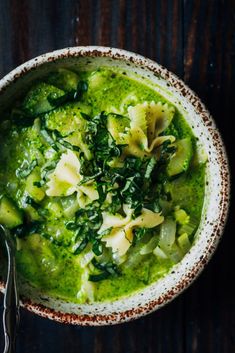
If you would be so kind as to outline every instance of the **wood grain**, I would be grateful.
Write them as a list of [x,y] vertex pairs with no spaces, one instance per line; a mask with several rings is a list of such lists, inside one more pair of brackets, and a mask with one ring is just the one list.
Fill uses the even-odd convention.
[[[232,140],[234,122],[231,116],[231,104],[234,94],[234,77],[235,73],[233,68],[234,58],[234,41],[232,34],[235,28],[234,14],[235,10],[235,1],[197,1],[194,7],[191,2],[187,2],[184,9],[185,21],[184,25],[185,39],[185,80],[199,95],[208,107],[221,131],[229,154],[232,158],[233,151]],[[234,277],[232,267],[233,249],[235,245],[233,234],[234,225],[230,219],[224,237],[216,255],[195,285],[186,292],[185,309],[185,321],[190,325],[185,325],[186,333],[186,352],[211,352],[215,353],[226,352],[233,352],[235,348],[234,313]],[[234,211],[234,205],[230,205],[232,212]]]
[[[0,0],[0,73],[1,77],[17,65],[30,58],[48,51],[73,45],[104,45],[118,47],[138,52],[157,61],[183,78],[199,95],[207,105],[222,133],[231,159],[231,170],[235,175],[234,150],[233,143],[235,126],[233,109],[235,73],[235,0],[163,0],[59,0],[55,1],[51,0]],[[65,326],[40,318],[22,310],[21,327],[18,339],[18,352],[43,353],[77,352],[86,353],[229,353],[235,352],[235,332],[234,251],[235,247],[234,224],[230,218],[222,241],[216,254],[199,279],[188,290],[166,307],[149,316],[130,323],[112,327],[98,328],[86,328]],[[3,345],[2,335],[0,337],[0,351]],[[230,213],[234,212],[234,203]]]

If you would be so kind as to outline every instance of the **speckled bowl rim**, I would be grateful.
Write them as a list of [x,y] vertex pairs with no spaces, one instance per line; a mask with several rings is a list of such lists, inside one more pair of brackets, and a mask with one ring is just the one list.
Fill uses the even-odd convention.
[[[143,67],[160,76],[184,96],[191,104],[194,108],[195,112],[200,115],[202,123],[207,130],[209,136],[212,140],[217,152],[219,170],[221,183],[219,186],[220,203],[218,207],[219,211],[216,221],[211,226],[211,238],[207,243],[199,259],[193,263],[190,273],[183,272],[183,274],[178,282],[161,296],[141,305],[139,305],[128,310],[125,309],[105,315],[101,313],[86,314],[80,313],[66,313],[52,309],[41,304],[36,303],[27,298],[21,298],[21,305],[30,311],[35,313],[43,317],[64,323],[95,326],[117,324],[138,318],[154,311],[168,303],[177,296],[191,284],[200,273],[208,262],[215,250],[222,235],[228,214],[230,195],[230,176],[227,156],[222,139],[213,119],[204,105],[196,94],[181,80],[174,74],[155,62],[140,55],[121,49],[107,47],[93,46],[87,46],[85,47],[70,47],[41,55],[21,65],[12,71],[0,80],[0,94],[6,90],[11,85],[27,73],[46,63],[60,60],[65,58],[84,57],[104,57],[121,60],[125,62],[130,62],[138,66]],[[0,291],[4,292],[4,283],[0,281]]]

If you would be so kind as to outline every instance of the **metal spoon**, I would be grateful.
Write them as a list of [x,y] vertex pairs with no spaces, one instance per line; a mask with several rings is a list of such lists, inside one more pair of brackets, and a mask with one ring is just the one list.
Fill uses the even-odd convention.
[[0,224],[0,232],[2,233],[5,243],[7,251],[8,259],[8,269],[6,285],[4,300],[3,323],[4,332],[5,340],[5,344],[4,353],[15,353],[16,349],[16,338],[17,330],[19,322],[19,302],[16,281],[15,251],[15,243],[10,231]]

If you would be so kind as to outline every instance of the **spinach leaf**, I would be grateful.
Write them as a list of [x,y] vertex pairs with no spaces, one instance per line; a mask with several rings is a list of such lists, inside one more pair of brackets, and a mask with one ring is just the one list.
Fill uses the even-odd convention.
[[111,204],[107,207],[107,211],[113,214],[118,213],[116,212],[120,211],[122,204],[122,200],[121,196],[117,190],[114,190],[112,193],[112,200]]
[[132,245],[134,245],[140,240],[144,237],[148,230],[149,229],[143,228],[139,228],[139,227],[135,229],[134,230],[134,236],[133,240]]

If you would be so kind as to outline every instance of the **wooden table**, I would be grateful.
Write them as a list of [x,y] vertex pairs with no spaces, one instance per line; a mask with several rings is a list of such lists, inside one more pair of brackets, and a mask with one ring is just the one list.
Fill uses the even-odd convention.
[[[234,106],[235,88],[235,0],[86,0],[31,0],[0,0],[0,77],[21,63],[42,53],[67,46],[82,45],[103,45],[124,48],[144,55],[160,63],[180,76],[204,101],[214,117],[223,136],[230,156],[230,161],[234,160],[235,118]],[[137,321],[113,327],[95,328],[86,328],[66,326],[40,318],[22,310],[20,331],[18,339],[18,353],[58,353],[62,352],[101,353],[235,353],[235,295],[234,291],[235,277],[234,273],[235,239],[233,218],[234,206],[222,241],[215,256],[197,281],[184,293],[163,309]],[[0,335],[0,352],[3,346],[3,337]],[[234,173],[234,161],[230,168]]]

